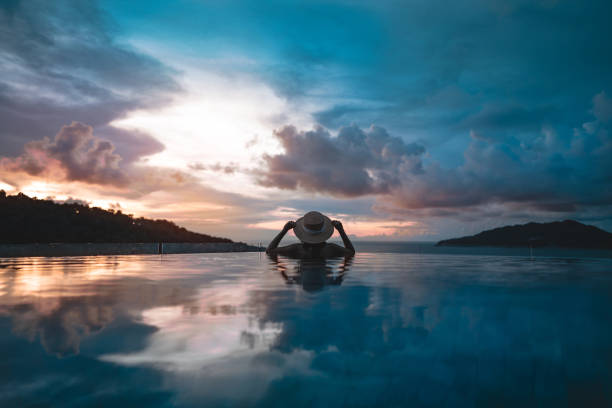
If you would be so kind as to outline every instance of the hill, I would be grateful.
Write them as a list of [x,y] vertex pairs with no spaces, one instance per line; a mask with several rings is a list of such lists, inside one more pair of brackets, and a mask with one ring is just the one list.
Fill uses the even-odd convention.
[[0,244],[47,243],[145,243],[153,242],[182,243],[233,243],[230,239],[216,237],[189,231],[167,220],[139,218],[124,214],[120,211],[106,210],[76,203],[57,203],[51,200],[42,200],[29,197],[21,193],[11,196],[0,190]]
[[597,227],[570,220],[547,223],[537,223],[533,222],[522,225],[507,226],[485,231],[475,235],[439,241],[437,246],[490,246],[523,247],[531,246],[535,247],[550,246],[573,248],[587,248],[612,249],[612,234]]

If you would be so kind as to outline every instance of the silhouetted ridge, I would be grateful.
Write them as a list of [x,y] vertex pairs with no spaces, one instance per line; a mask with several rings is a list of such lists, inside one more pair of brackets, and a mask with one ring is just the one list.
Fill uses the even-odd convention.
[[0,242],[5,244],[38,243],[84,243],[88,242],[107,243],[144,243],[148,242],[215,243],[233,243],[230,239],[215,237],[190,231],[166,220],[153,220],[145,218],[135,218],[120,211],[114,211],[73,203],[60,204],[49,200],[42,200],[31,198],[21,193],[8,197],[4,191],[0,191]]
[[536,247],[547,246],[582,248],[612,248],[612,234],[594,226],[584,224],[570,220],[547,223],[538,223],[532,222],[522,225],[507,226],[485,231],[475,235],[439,241],[438,246],[498,246],[513,247],[532,246]]

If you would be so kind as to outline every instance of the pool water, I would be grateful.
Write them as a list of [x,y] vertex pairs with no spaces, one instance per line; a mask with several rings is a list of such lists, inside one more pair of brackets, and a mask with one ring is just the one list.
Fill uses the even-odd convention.
[[0,259],[0,407],[56,406],[241,407],[568,406],[612,406],[612,258],[539,257],[416,253],[359,253],[354,259],[301,262],[281,258],[276,260],[257,253],[233,253]]

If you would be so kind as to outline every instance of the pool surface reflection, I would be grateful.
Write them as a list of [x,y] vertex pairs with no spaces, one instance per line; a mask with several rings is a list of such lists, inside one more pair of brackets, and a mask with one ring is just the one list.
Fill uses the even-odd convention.
[[351,260],[303,261],[272,259],[256,253],[201,254],[0,259],[0,407],[54,406],[307,407],[340,406],[612,406],[612,259],[530,258],[514,256],[361,253]]

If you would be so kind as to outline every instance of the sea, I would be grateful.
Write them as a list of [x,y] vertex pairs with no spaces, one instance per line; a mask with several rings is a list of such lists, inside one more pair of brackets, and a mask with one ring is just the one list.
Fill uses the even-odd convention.
[[612,254],[608,251],[526,248],[460,248],[436,247],[431,243],[357,243],[355,258],[311,261],[271,258],[259,252],[186,254],[0,258],[0,407],[537,407],[612,407]]

